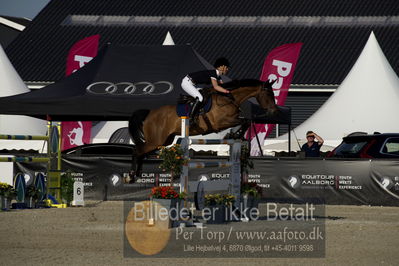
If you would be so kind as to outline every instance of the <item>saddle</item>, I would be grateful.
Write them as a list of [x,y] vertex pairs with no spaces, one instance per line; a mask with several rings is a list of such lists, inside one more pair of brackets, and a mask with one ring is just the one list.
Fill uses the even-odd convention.
[[[178,100],[178,103],[176,107],[176,111],[178,116],[189,116],[191,112],[194,101],[195,103],[195,98],[191,96],[181,94]],[[210,110],[212,106],[212,99],[211,94],[209,89],[203,89],[199,91],[202,95],[204,99],[204,103],[201,108],[199,112],[199,116],[205,114],[210,111]]]

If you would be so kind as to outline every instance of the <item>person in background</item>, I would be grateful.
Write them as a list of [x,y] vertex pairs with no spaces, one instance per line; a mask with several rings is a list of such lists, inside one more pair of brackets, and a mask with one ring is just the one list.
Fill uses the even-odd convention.
[[[318,135],[312,131],[309,131],[306,133],[307,143],[303,144],[301,150],[301,151],[305,152],[305,157],[320,157],[320,149],[324,142],[324,140]],[[316,139],[317,141],[314,140]]]
[[193,105],[191,113],[191,117],[195,118],[200,108],[203,103],[203,97],[199,91],[198,85],[212,85],[214,89],[220,92],[225,93],[230,93],[230,91],[220,86],[222,82],[221,75],[226,75],[230,67],[229,61],[226,58],[222,57],[216,60],[214,66],[216,70],[205,70],[191,73],[187,75],[183,78],[181,86],[187,93],[195,98],[195,102]]

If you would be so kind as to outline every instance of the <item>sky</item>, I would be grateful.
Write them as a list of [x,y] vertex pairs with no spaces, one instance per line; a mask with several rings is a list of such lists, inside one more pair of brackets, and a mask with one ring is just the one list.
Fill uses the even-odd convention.
[[32,19],[43,9],[50,0],[0,0],[0,15],[19,17],[23,17],[27,18]]

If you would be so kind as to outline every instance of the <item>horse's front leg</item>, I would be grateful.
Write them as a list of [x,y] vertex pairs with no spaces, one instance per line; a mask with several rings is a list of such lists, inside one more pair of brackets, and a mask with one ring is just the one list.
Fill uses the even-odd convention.
[[238,130],[237,134],[238,132],[237,139],[245,140],[244,137],[245,139],[245,134],[250,126],[251,124],[251,122],[250,121],[245,119],[245,120],[242,121],[241,127],[239,131]]
[[143,155],[136,157],[137,161],[136,164],[135,175],[137,178],[141,177],[143,163],[144,157],[144,155]]
[[231,132],[227,134],[225,138],[228,139],[239,139],[243,140],[246,132],[250,125],[250,122],[246,120],[243,120],[239,123],[241,124],[237,127],[232,128]]

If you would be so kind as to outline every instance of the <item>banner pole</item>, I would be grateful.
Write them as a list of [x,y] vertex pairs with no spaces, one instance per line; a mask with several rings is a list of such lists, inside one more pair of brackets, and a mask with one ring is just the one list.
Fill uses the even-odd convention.
[[59,138],[58,139],[58,144],[57,159],[57,169],[59,172],[62,168],[62,164],[61,149],[61,145],[62,135],[61,137],[62,129],[61,122],[57,122],[57,126]]
[[255,123],[252,124],[254,132],[257,142],[258,146],[261,156],[263,156],[263,153],[262,148],[260,144],[259,138],[257,133]]
[[291,121],[288,125],[288,152],[290,155],[291,151]]
[[49,159],[47,165],[46,185],[47,189],[46,194],[46,204],[48,201],[49,197],[48,197],[50,190],[50,177],[51,159],[51,149],[50,145],[51,139],[51,124],[52,124],[51,120],[47,120],[47,134],[48,138],[47,143],[47,156]]

